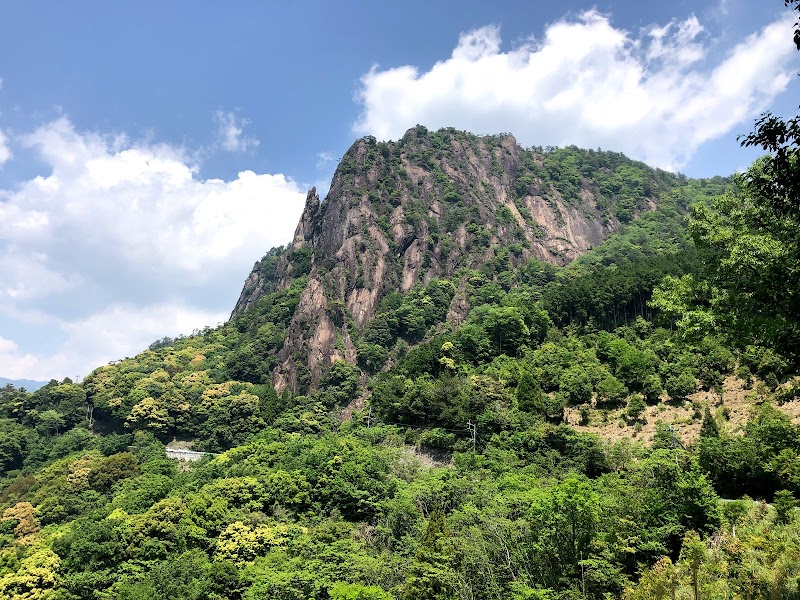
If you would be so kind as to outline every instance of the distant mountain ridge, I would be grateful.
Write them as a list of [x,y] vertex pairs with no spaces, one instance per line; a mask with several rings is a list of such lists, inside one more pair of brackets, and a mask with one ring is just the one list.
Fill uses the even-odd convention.
[[569,148],[523,149],[511,134],[480,136],[450,128],[432,132],[418,125],[396,142],[378,142],[370,136],[356,141],[343,157],[335,173],[328,196],[322,203],[313,188],[289,248],[273,250],[257,263],[247,279],[231,317],[240,320],[265,295],[293,289],[297,300],[271,379],[278,391],[288,388],[297,391],[317,386],[334,361],[356,362],[359,333],[371,322],[383,299],[393,292],[405,294],[438,278],[461,279],[448,311],[448,322],[458,323],[470,309],[463,289],[467,273],[498,260],[509,261],[515,267],[534,259],[562,266],[602,242],[625,223],[658,206],[660,198],[686,181],[685,177],[651,168],[617,153]]
[[9,384],[18,389],[24,388],[27,391],[32,392],[39,389],[49,382],[41,381],[22,379],[9,379],[4,377],[0,377],[0,387],[4,387]]

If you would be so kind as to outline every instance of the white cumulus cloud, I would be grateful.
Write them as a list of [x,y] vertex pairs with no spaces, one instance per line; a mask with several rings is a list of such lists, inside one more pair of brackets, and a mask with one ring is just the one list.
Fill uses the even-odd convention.
[[216,111],[215,116],[218,127],[217,132],[218,142],[223,149],[233,152],[244,152],[254,149],[260,145],[260,141],[253,136],[245,134],[244,128],[251,123],[249,120],[238,116],[233,112]]
[[48,351],[35,353],[22,351],[16,342],[0,337],[0,365],[4,377],[43,380],[83,377],[97,367],[144,350],[152,342],[165,336],[173,337],[222,322],[227,318],[227,313],[199,310],[185,304],[166,303],[152,306],[136,306],[129,304],[112,304],[101,311],[81,319],[63,320],[53,316],[49,319],[49,326],[62,337],[62,341]]
[[[226,316],[250,267],[267,249],[289,242],[304,205],[305,194],[298,184],[282,175],[242,171],[231,181],[198,178],[198,169],[182,150],[165,144],[132,143],[125,137],[77,131],[67,118],[59,118],[20,138],[22,144],[33,150],[47,166],[45,174],[21,183],[15,190],[0,190],[0,330],[8,342],[8,331],[26,321],[37,327],[50,325],[60,342],[51,344],[58,351],[46,355],[35,352],[36,367],[31,367],[31,350],[0,345],[0,376],[39,377],[47,370],[55,377],[87,372],[99,358],[132,355],[157,338],[215,324]],[[23,341],[18,334],[10,336],[22,347]]]
[[672,169],[683,167],[701,144],[729,132],[738,124],[762,110],[787,86],[793,74],[789,64],[795,50],[787,33],[788,20],[780,20],[747,37],[714,64],[709,64],[712,43],[697,17],[647,28],[636,34],[613,26],[609,18],[593,10],[548,25],[540,42],[530,41],[504,52],[498,27],[488,26],[462,34],[451,56],[423,72],[411,65],[381,70],[377,65],[362,77],[358,98],[363,110],[353,130],[383,139],[396,139],[417,122],[432,128],[451,126],[479,133],[513,132],[524,145],[572,145],[616,149],[660,167]]
[[36,373],[37,358],[33,354],[21,352],[17,345],[14,341],[6,339],[0,336],[0,365],[3,365],[3,376],[12,379],[23,379],[28,378],[30,373]]

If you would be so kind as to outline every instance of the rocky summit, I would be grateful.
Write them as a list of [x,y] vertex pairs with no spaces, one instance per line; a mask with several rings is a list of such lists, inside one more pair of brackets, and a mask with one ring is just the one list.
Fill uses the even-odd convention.
[[392,292],[406,293],[437,278],[457,278],[460,283],[450,301],[447,321],[458,324],[471,308],[464,289],[470,271],[499,260],[510,261],[513,267],[534,259],[562,266],[597,245],[625,223],[658,206],[660,198],[682,181],[681,177],[647,167],[618,153],[565,148],[522,148],[511,134],[480,136],[448,128],[433,132],[417,125],[396,142],[378,142],[370,136],[356,141],[343,157],[335,173],[328,195],[322,202],[314,189],[309,191],[303,213],[289,248],[273,250],[254,265],[232,314],[232,320],[242,316],[266,294],[287,290],[298,277],[306,277],[271,379],[278,390],[317,386],[323,374],[335,360],[357,361],[357,337],[372,320],[382,301]]

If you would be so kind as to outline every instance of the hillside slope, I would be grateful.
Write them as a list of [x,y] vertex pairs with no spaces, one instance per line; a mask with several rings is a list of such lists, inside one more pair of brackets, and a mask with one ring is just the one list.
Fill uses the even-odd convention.
[[450,129],[431,132],[418,125],[397,142],[379,143],[373,138],[359,139],[343,157],[324,203],[312,188],[289,250],[281,254],[271,252],[254,266],[231,316],[235,320],[251,310],[264,295],[287,290],[298,277],[307,276],[271,378],[277,389],[301,390],[316,386],[332,363],[339,360],[356,363],[358,335],[372,321],[383,299],[393,292],[406,293],[437,278],[455,278],[459,292],[455,294],[447,317],[450,322],[462,321],[469,308],[463,286],[466,272],[500,259],[514,267],[535,259],[562,266],[594,247],[633,218],[658,206],[659,200],[685,182],[684,178],[652,169],[616,153],[558,149],[523,149],[511,135],[478,136]]
[[[271,250],[259,263],[230,322],[186,337],[159,340],[139,355],[98,368],[80,383],[54,381],[33,393],[0,387],[0,598],[243,600],[268,597],[324,600],[448,598],[652,598],[669,589],[678,597],[796,597],[800,580],[797,521],[792,510],[800,491],[800,360],[778,338],[753,337],[719,277],[720,249],[689,233],[700,217],[747,199],[742,179],[687,180],[649,170],[618,155],[567,148],[540,153],[541,167],[520,186],[549,194],[579,188],[595,195],[595,209],[581,208],[588,229],[599,222],[606,240],[563,267],[552,263],[568,259],[528,241],[519,222],[515,239],[497,220],[505,205],[492,204],[486,225],[468,222],[463,250],[444,253],[439,220],[460,207],[451,199],[433,217],[426,208],[412,224],[434,243],[409,234],[410,221],[399,219],[397,235],[381,226],[380,186],[364,187],[378,199],[336,212],[333,197],[321,204],[313,193],[293,246]],[[174,440],[217,455],[180,466],[165,456],[164,443]],[[317,348],[318,387],[303,360]],[[718,494],[731,499],[747,494],[774,503],[720,502]],[[408,252],[421,251],[419,265],[406,269]],[[459,199],[464,211],[487,198]],[[382,147],[366,140],[356,145],[378,153]],[[285,387],[279,395],[270,383],[275,376]],[[392,211],[414,214],[402,201]],[[694,201],[687,230],[686,207]]]

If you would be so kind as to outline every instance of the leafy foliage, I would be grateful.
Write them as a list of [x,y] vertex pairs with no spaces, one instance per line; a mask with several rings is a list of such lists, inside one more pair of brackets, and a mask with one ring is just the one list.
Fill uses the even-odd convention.
[[[798,329],[796,203],[797,123],[765,116],[745,142],[773,151],[736,180],[693,180],[651,169],[615,153],[549,148],[526,151],[514,177],[515,200],[496,215],[494,225],[511,230],[532,219],[525,200],[537,193],[551,203],[573,204],[585,191],[592,194],[604,219],[628,224],[606,242],[565,268],[526,257],[523,242],[485,252],[482,264],[457,264],[442,277],[429,276],[405,294],[375,285],[381,301],[371,319],[357,328],[343,301],[329,300],[325,316],[353,342],[325,367],[314,390],[309,369],[297,366],[303,394],[275,391],[271,384],[274,368],[287,357],[286,337],[312,325],[298,320],[296,310],[319,258],[310,248],[274,249],[255,266],[266,286],[257,301],[224,325],[176,339],[160,339],[138,356],[100,367],[81,383],[53,381],[32,394],[7,386],[0,390],[0,597],[19,599],[303,599],[532,598],[541,599],[796,597],[800,575],[796,497],[800,495],[800,428],[765,397],[786,404],[798,399]],[[415,164],[429,174],[443,212],[438,222],[417,197],[403,202],[411,220],[431,234],[427,263],[442,259],[446,232],[461,231],[473,249],[490,250],[491,236],[479,223],[478,192],[447,176],[441,159],[458,149],[489,153],[493,171],[503,172],[505,136],[477,139],[463,132],[414,128],[395,144],[368,139],[342,160],[340,184],[363,185],[364,168],[374,175],[374,186],[364,190],[383,232],[411,177],[401,164]],[[670,425],[659,422],[651,446],[625,439],[609,442],[563,423],[579,413],[584,427],[611,414],[639,429],[658,411],[719,392],[734,375],[757,390],[758,407],[740,431],[703,403],[694,404],[700,441],[684,444]],[[166,457],[163,443],[179,436],[214,454],[181,466]],[[772,499],[773,506],[743,498],[723,503],[718,496]],[[660,208],[636,219],[653,197]],[[683,218],[690,202],[695,202],[688,229]],[[359,243],[373,243],[362,230]]]

